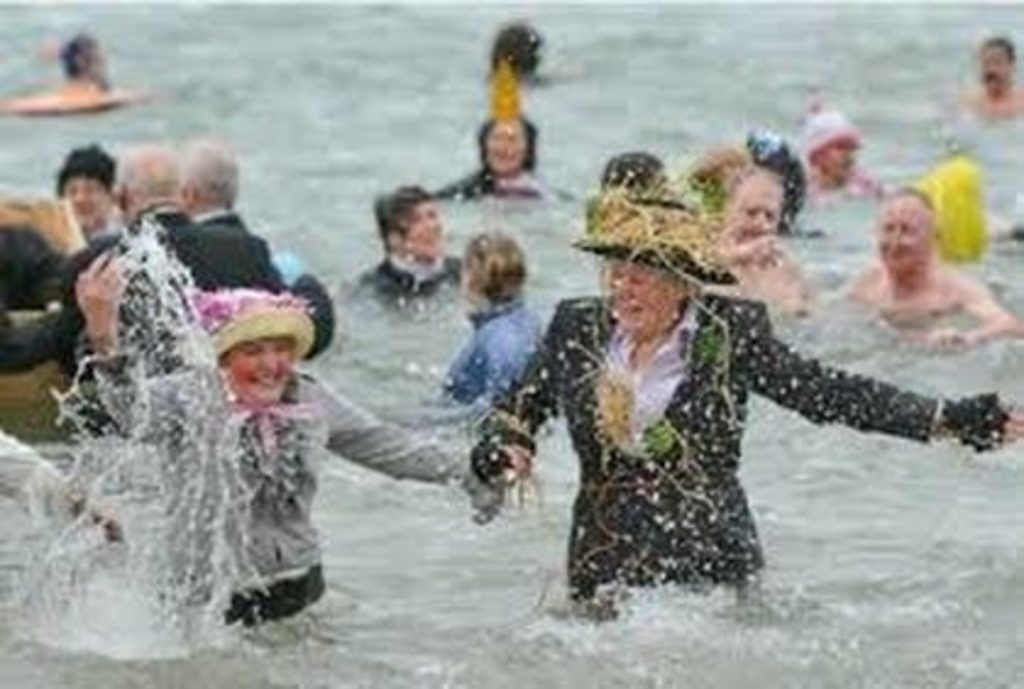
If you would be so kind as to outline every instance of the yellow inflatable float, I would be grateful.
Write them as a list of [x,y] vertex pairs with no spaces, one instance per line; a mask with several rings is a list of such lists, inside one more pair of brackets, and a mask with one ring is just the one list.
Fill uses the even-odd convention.
[[[55,425],[58,409],[53,394],[54,390],[65,391],[71,382],[56,361],[47,361],[29,370],[12,373],[0,373],[0,428],[26,441],[34,442],[59,439],[60,435]],[[66,204],[54,201],[0,200],[0,232],[12,226],[30,227],[43,237],[51,248],[63,255],[69,255],[85,245],[83,236]],[[15,328],[44,316],[45,310],[8,313]]]
[[987,249],[988,239],[981,173],[976,163],[965,155],[959,154],[941,163],[911,186],[927,195],[936,212],[936,230],[939,250],[942,257],[949,262],[969,262],[979,260]]

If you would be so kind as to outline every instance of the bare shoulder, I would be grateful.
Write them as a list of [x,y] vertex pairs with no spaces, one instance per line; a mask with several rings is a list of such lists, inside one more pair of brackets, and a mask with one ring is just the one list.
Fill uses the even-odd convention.
[[844,288],[843,293],[846,298],[866,304],[876,304],[883,299],[886,281],[882,266],[876,262],[871,264],[853,277]]
[[951,268],[946,268],[943,273],[942,282],[942,288],[945,295],[948,300],[957,302],[959,306],[965,307],[993,302],[995,298],[990,289],[981,281],[967,273]]

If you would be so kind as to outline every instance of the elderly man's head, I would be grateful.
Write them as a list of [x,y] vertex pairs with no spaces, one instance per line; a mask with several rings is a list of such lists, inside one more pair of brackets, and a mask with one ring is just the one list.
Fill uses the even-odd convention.
[[889,195],[881,204],[878,222],[878,248],[881,259],[890,271],[915,270],[928,264],[935,256],[935,214],[930,200],[923,194],[913,189],[903,188]]
[[177,206],[180,181],[179,160],[177,155],[170,147],[154,144],[148,144],[131,148],[122,155],[118,161],[115,191],[116,197],[126,222],[134,222],[143,212],[161,205],[170,205]]
[[750,165],[735,172],[729,183],[724,218],[725,230],[734,240],[747,241],[766,236],[772,236],[778,234],[782,213],[784,194],[782,181],[773,171],[754,165]]
[[231,148],[224,142],[214,139],[198,139],[188,143],[185,147],[182,157],[181,203],[186,213],[193,216],[201,213],[219,210],[233,209],[237,199],[239,184],[239,172],[236,158]]

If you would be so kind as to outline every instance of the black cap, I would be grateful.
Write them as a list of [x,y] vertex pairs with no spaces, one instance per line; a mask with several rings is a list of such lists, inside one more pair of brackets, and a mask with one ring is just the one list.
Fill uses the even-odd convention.
[[57,176],[57,195],[62,196],[66,185],[73,177],[85,177],[97,180],[109,191],[113,188],[116,168],[116,161],[98,145],[94,144],[87,147],[71,150]]

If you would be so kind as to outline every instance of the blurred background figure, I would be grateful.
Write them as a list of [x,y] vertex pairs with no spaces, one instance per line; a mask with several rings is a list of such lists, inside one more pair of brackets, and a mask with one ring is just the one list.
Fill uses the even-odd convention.
[[490,62],[490,74],[492,78],[504,60],[511,66],[520,82],[535,84],[542,80],[537,73],[542,60],[543,39],[537,30],[526,21],[513,21],[502,26],[496,34],[492,48]]
[[1016,86],[1016,53],[1014,43],[1006,36],[993,36],[982,42],[977,54],[979,85],[970,92],[963,95],[961,101],[962,106],[976,116],[986,119],[1007,119],[1024,115],[1024,92]]
[[468,243],[464,254],[462,288],[473,333],[450,367],[444,386],[446,396],[462,404],[487,403],[497,394],[506,390],[521,373],[537,345],[541,330],[540,320],[524,303],[522,294],[527,274],[526,258],[518,244],[511,238],[499,233],[475,235]]

